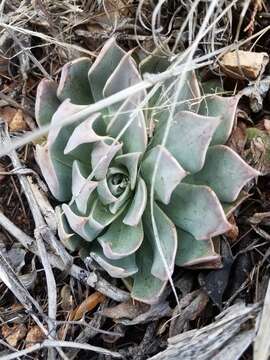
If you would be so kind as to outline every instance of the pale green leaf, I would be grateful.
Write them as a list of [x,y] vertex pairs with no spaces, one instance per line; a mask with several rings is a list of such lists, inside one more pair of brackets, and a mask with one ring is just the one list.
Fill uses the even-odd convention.
[[145,239],[142,245],[136,254],[136,261],[138,268],[138,272],[133,276],[134,280],[131,296],[136,300],[151,304],[157,303],[168,281],[163,281],[157,278],[151,274],[151,270],[153,262],[153,253],[150,244],[149,245]]
[[131,226],[123,224],[123,215],[115,220],[104,234],[98,238],[98,240],[103,249],[104,254],[107,258],[112,259],[121,259],[132,254],[136,252],[140,246],[143,240],[144,234],[142,225],[142,221],[136,226]]
[[[168,204],[172,193],[176,187],[186,175],[185,171],[167,149],[162,147],[161,145],[157,145],[148,152],[143,159],[141,167],[141,171],[143,178],[150,187],[153,181],[153,175],[155,167],[157,166],[157,170],[154,182],[155,198],[165,204]],[[159,162],[157,162],[159,156]]]
[[226,216],[220,203],[216,195],[209,187],[196,185],[186,184],[181,183],[174,191],[171,198],[170,204],[166,206],[162,206],[167,215],[171,218],[175,225],[192,234],[196,239],[201,240],[207,239],[227,232],[231,227],[230,223],[227,221]]
[[113,139],[107,138],[105,139],[100,141],[95,144],[91,153],[91,163],[93,171],[94,171],[94,175],[97,180],[101,180],[105,178],[108,168],[112,160],[120,151],[123,145],[117,142],[113,142]]
[[138,272],[138,268],[136,264],[135,255],[133,254],[123,258],[124,259],[116,260],[112,260],[105,257],[101,249],[97,247],[95,247],[91,252],[90,254],[93,259],[103,268],[107,271],[109,275],[115,278],[125,278],[133,275]]
[[102,118],[101,120],[100,114],[95,113],[88,118],[76,127],[69,138],[66,146],[63,153],[67,154],[73,151],[79,146],[83,144],[96,143],[94,142],[100,141],[103,137],[99,135],[100,129],[100,128],[99,124],[102,123]]
[[72,195],[75,200],[78,210],[83,214],[85,214],[87,210],[87,207],[89,199],[92,193],[96,188],[98,186],[98,182],[89,180],[87,178],[87,173],[84,173],[84,169],[83,164],[76,160],[73,162],[72,171]]
[[138,177],[137,187],[136,188],[134,196],[126,214],[123,220],[123,221],[126,225],[135,226],[140,222],[142,216],[146,206],[147,200],[147,190],[146,185],[144,181],[141,177]]
[[206,157],[205,164],[202,170],[196,174],[192,176],[192,182],[201,185],[207,185],[211,187],[222,202],[232,202],[236,200],[241,190],[246,183],[259,174],[256,170],[249,166],[240,156],[227,146],[221,145],[217,145],[209,148]]
[[[157,229],[158,235],[158,240],[155,235],[151,219],[150,211],[150,207],[146,207],[143,217],[143,221],[145,232],[145,236],[150,243],[152,247],[153,251],[153,262],[150,273],[161,280],[167,280],[169,276],[173,273],[176,253],[177,247],[177,235],[175,226],[165,213],[164,213],[155,202],[154,207],[154,217]],[[159,241],[162,251],[165,261],[166,259],[167,270],[165,266],[158,248],[158,241]]]
[[110,76],[113,72],[119,63],[121,59],[126,53],[116,44],[115,38],[112,38],[107,41],[99,53],[99,54],[95,61],[91,67],[88,74],[89,81],[92,93],[95,101],[100,101],[103,97],[103,91],[105,84]]
[[[198,171],[203,167],[207,150],[211,141],[213,135],[220,122],[219,117],[208,117],[195,114],[191,112],[182,111],[176,114],[175,115],[169,131],[168,137],[165,146],[168,150],[185,170],[192,173]],[[152,147],[162,143],[165,132],[166,123],[161,123],[156,129],[153,140],[151,144]]]
[[61,76],[57,92],[58,99],[62,101],[66,99],[70,99],[73,104],[83,105],[87,105],[93,103],[93,99],[88,79],[88,72],[90,68],[92,63],[89,58],[83,57],[70,62],[64,65],[61,72]]
[[211,239],[203,240],[197,240],[189,233],[177,228],[178,240],[178,245],[175,262],[179,266],[190,266],[195,267],[197,266],[201,268],[205,266],[205,268],[209,268],[216,267],[216,265],[220,263],[220,255],[215,252],[213,244]]
[[79,249],[83,243],[83,239],[75,233],[74,233],[70,227],[60,206],[57,206],[55,210],[57,220],[58,228],[58,235],[61,242],[72,252]]
[[142,153],[138,152],[134,152],[136,153],[130,153],[122,155],[119,156],[115,158],[115,162],[124,166],[128,171],[130,183],[131,190],[134,190],[135,186],[136,186],[137,176],[139,161],[141,157]]
[[223,97],[216,95],[211,95],[213,96],[208,96],[204,98],[201,102],[199,112],[200,114],[208,116],[220,116],[221,120],[220,124],[216,130],[211,142],[211,145],[222,144],[226,143],[231,133],[233,126],[235,118],[237,106],[240,98],[238,96],[228,97]]
[[37,122],[39,126],[49,124],[51,120],[53,115],[59,106],[60,102],[57,97],[56,93],[57,89],[57,83],[51,80],[42,79],[37,88],[35,107],[35,117]]

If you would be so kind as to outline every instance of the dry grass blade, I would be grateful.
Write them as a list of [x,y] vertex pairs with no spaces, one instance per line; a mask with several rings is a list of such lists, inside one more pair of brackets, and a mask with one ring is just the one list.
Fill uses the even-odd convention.
[[[99,275],[93,272],[90,272],[74,264],[70,268],[66,269],[60,257],[52,253],[48,253],[48,257],[51,265],[56,268],[62,271],[66,270],[68,274],[84,284],[89,286],[95,289],[103,294],[108,297],[116,301],[120,302],[124,302],[129,300],[131,296],[127,292],[117,288],[109,283]],[[38,256],[40,256],[39,252],[36,246],[36,242],[31,237],[26,234],[15,225],[0,211],[0,225],[4,228],[26,248],[30,251]]]
[[270,314],[270,283],[269,281],[267,291],[265,296],[263,310],[261,316],[258,333],[255,339],[254,346],[254,360],[265,360],[269,359],[270,353],[270,345],[269,341],[270,335],[270,320],[269,322]]
[[[56,319],[57,303],[56,282],[48,259],[48,255],[43,241],[42,232],[43,228],[47,226],[40,211],[35,198],[31,189],[30,183],[25,176],[19,176],[19,180],[23,191],[25,195],[32,213],[36,228],[35,231],[35,236],[39,253],[45,272],[46,276],[46,280],[48,292],[48,314],[50,319],[48,323],[49,330],[52,337],[56,337],[56,333],[54,323],[51,321]],[[8,133],[6,128],[0,123],[1,139],[1,144],[9,144],[10,140]],[[11,151],[8,155],[10,158],[15,169],[16,168],[20,168],[21,164],[19,159],[15,151]],[[50,349],[50,358],[53,358],[53,351],[54,350]]]
[[94,346],[87,344],[82,344],[74,342],[68,341],[60,341],[46,340],[41,343],[36,344],[29,348],[7,355],[0,357],[0,360],[8,360],[17,359],[20,357],[25,356],[32,353],[45,348],[54,348],[58,347],[71,348],[85,350],[94,352],[105,355],[110,356],[114,358],[122,358],[122,355],[116,352],[111,351],[104,349],[100,347]]
[[91,56],[95,56],[96,55],[92,52],[84,48],[77,45],[67,43],[59,41],[58,40],[39,32],[33,31],[23,28],[16,26],[11,25],[0,22],[0,27],[2,27],[9,30],[24,34],[30,35],[34,37],[37,37],[45,41],[49,44],[54,44],[60,47],[61,47],[78,51],[86,54]]

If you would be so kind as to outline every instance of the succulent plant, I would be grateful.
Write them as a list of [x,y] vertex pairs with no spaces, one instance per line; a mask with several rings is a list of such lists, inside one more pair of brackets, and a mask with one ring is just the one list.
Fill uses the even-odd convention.
[[[64,120],[89,105],[141,81],[143,72],[157,73],[166,69],[169,65],[168,61],[154,55],[147,57],[138,67],[131,54],[119,48],[114,39],[109,39],[92,65],[90,58],[80,58],[63,66],[59,84],[44,78],[38,86],[36,104],[36,118],[39,125],[51,123],[53,128],[49,132],[46,144],[36,146],[36,157],[44,177],[53,195],[61,204],[57,209],[59,219],[58,230],[60,239],[72,251],[79,250],[82,256],[90,256],[113,277],[131,279],[132,297],[148,303],[157,301],[176,265],[180,266],[215,267],[220,264],[220,256],[214,249],[212,238],[229,231],[231,225],[226,218],[237,202],[241,201],[241,191],[244,185],[259,173],[243,161],[235,152],[225,145],[232,130],[238,101],[238,97],[223,97],[213,94],[203,94],[203,89],[207,89],[207,84],[199,84],[194,72],[187,72],[185,78],[164,146],[163,139],[170,113],[170,102],[179,84],[177,80],[166,80],[146,105],[147,91],[141,91],[123,101],[90,116],[83,116],[75,123],[63,125]],[[154,202],[151,207],[150,196],[152,186],[154,190]],[[153,174],[157,165],[157,169],[154,183]],[[156,229],[152,226],[154,217]],[[158,245],[162,249],[163,260]]]

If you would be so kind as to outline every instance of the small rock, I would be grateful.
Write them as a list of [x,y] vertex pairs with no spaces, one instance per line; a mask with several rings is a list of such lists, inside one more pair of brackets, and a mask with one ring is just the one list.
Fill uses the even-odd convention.
[[254,80],[258,78],[258,76],[264,72],[265,67],[269,61],[269,58],[268,54],[263,52],[259,53],[239,50],[238,51],[230,52],[224,55],[221,60],[220,63],[222,71],[230,77],[236,79],[244,80],[247,78],[251,80]]

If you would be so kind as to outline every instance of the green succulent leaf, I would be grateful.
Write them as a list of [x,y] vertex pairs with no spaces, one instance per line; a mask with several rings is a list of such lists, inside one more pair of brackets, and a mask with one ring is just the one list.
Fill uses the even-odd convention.
[[[158,165],[154,184],[155,194],[155,198],[165,204],[168,204],[172,193],[176,187],[186,175],[185,171],[179,164],[176,159],[172,156],[168,150],[164,148],[160,145],[157,145],[147,153],[142,163],[141,170],[144,179],[150,187],[153,180],[152,181],[155,166]],[[159,162],[157,163],[159,157]]]
[[189,233],[178,228],[177,227],[177,231],[179,242],[179,246],[178,246],[175,260],[175,264],[182,267],[187,266],[193,267],[201,265],[205,268],[215,268],[220,262],[220,255],[215,252],[213,244],[211,239],[203,240],[204,241],[197,240]]
[[[119,104],[114,105],[109,108],[110,117],[107,129],[107,134],[113,137],[118,137],[125,128],[125,131],[120,138],[123,143],[123,149],[124,153],[140,152],[144,152],[146,148],[147,142],[146,126],[142,109],[138,108],[143,100],[146,96],[146,92],[144,90],[136,93],[119,105]],[[128,52],[121,60],[116,68],[108,80],[104,88],[104,96],[106,97],[114,94],[119,91],[123,90],[128,87],[136,84],[140,82],[141,78],[134,61]]]
[[92,216],[88,218],[89,217],[79,215],[72,210],[71,207],[66,204],[63,204],[62,207],[63,211],[71,229],[76,233],[83,239],[87,241],[93,241],[101,232],[104,228],[104,226],[100,223],[98,221],[94,220]]
[[[197,172],[203,167],[207,150],[211,141],[212,137],[220,122],[220,117],[208,117],[195,114],[190,112],[183,111],[176,114],[170,127],[167,140],[165,145],[168,150],[185,170],[192,173]],[[151,144],[152,147],[162,143],[166,128],[166,123],[161,123],[157,128]]]
[[95,113],[88,118],[76,127],[70,136],[64,150],[64,154],[66,155],[70,153],[80,146],[84,144],[89,144],[94,143],[101,140],[105,137],[100,136],[97,132],[102,132],[102,121],[100,118],[100,114]]
[[86,105],[93,101],[93,99],[88,79],[88,73],[92,63],[89,58],[80,58],[68,63],[63,67],[59,84],[57,91],[57,97],[61,102],[69,98],[72,103],[80,105]]
[[136,261],[138,269],[138,272],[133,276],[134,280],[133,286],[131,294],[134,299],[151,304],[156,303],[159,299],[165,287],[166,287],[167,281],[163,281],[153,276],[151,272],[153,260],[153,252],[150,245],[147,241],[144,241],[143,244],[138,251],[136,257]]
[[115,69],[124,55],[126,54],[116,43],[115,39],[111,38],[104,46],[100,52],[94,63],[89,70],[88,77],[92,93],[95,101],[100,101],[103,97],[103,93],[104,87],[108,79]]
[[79,249],[81,244],[82,240],[80,236],[73,232],[69,225],[65,216],[64,215],[63,211],[59,205],[55,210],[56,217],[58,225],[58,235],[62,243],[72,252]]
[[[145,230],[145,235],[152,247],[153,251],[153,263],[151,269],[151,274],[157,278],[161,280],[167,280],[172,273],[174,268],[175,258],[177,247],[177,235],[176,228],[172,221],[168,217],[160,208],[155,202],[153,212],[157,230],[158,236],[158,240],[156,235],[153,229],[153,224],[152,224],[150,208],[147,207],[143,216],[143,221]],[[158,248],[157,242],[159,241],[164,258],[166,260],[167,268],[166,268],[161,256],[160,252]]]
[[[161,106],[167,103],[168,108],[166,117],[170,111],[171,101],[177,100],[175,111],[175,113],[182,111],[191,111],[195,113],[198,111],[199,107],[201,94],[200,89],[196,75],[194,71],[187,71],[177,78],[171,78],[165,81],[164,87],[164,91],[161,96],[157,105],[163,104]],[[175,99],[175,95],[178,90],[181,85],[181,89],[177,97],[179,98]]]
[[[121,59],[112,73],[106,82],[104,86],[103,93],[104,97],[110,96],[118,92],[138,83],[142,80],[139,72],[136,66],[136,64],[132,57],[130,53],[126,53]],[[141,91],[137,92],[132,95],[132,99],[134,104],[138,104],[143,100],[146,95],[146,90]]]
[[230,203],[236,200],[241,190],[245,184],[259,174],[256,170],[252,168],[240,158],[241,157],[231,149],[223,145],[217,145],[209,148],[207,153],[204,167],[200,172],[192,176],[192,182],[196,184],[207,185],[211,187],[222,202],[228,202]]
[[239,97],[235,96],[231,97],[222,97],[218,95],[213,95],[207,97],[201,102],[199,112],[200,114],[208,116],[221,116],[221,121],[211,141],[211,145],[224,144],[226,143],[231,133],[234,123],[237,106],[239,101]]
[[130,182],[130,187],[133,191],[136,185],[138,171],[139,161],[141,157],[142,153],[138,152],[134,152],[136,153],[130,153],[122,155],[119,156],[115,158],[115,162],[124,166],[128,171]]
[[123,153],[144,152],[147,145],[147,137],[146,128],[143,111],[141,110],[135,110],[135,106],[132,99],[130,100],[128,99],[111,115],[112,119],[107,128],[107,134],[112,137],[119,138],[119,141],[123,142]]
[[92,168],[94,171],[94,175],[97,180],[101,180],[104,179],[107,173],[108,168],[112,160],[120,151],[123,145],[116,142],[114,142],[112,138],[107,138],[95,144],[91,153],[91,162]]
[[140,73],[144,74],[146,73],[153,74],[157,74],[167,70],[168,68],[171,64],[167,57],[163,54],[158,51],[153,51],[155,52],[151,54],[141,61],[139,65]]
[[97,198],[91,202],[90,212],[88,216],[83,216],[79,214],[74,207],[63,204],[62,208],[70,226],[72,230],[80,235],[84,240],[92,242],[109,224],[116,220],[119,215],[123,212],[125,208],[121,208],[117,213],[112,214],[107,207],[103,205],[101,201]]
[[69,101],[64,101],[58,108],[52,118],[52,125],[56,126],[53,132],[49,132],[47,143],[45,146],[37,146],[36,151],[36,157],[45,179],[50,188],[51,191],[56,198],[61,201],[65,201],[69,199],[71,195],[71,172],[73,159],[69,158],[64,155],[64,149],[69,138],[75,126],[74,124],[63,127],[60,125],[64,118],[62,115],[67,116],[71,115],[79,111],[81,108],[80,106],[71,104]]
[[211,189],[210,187],[204,186],[187,184],[181,183],[176,189],[173,194],[169,205],[163,207],[164,210],[175,224],[182,229],[190,233],[198,240],[205,240],[223,233],[229,230],[231,226],[228,221],[221,205],[215,193]]
[[130,188],[128,185],[123,192],[118,198],[115,202],[109,205],[109,209],[112,214],[114,214],[126,204],[128,204],[127,203],[131,196]]
[[96,247],[94,247],[90,254],[93,259],[103,268],[109,273],[109,275],[115,278],[124,278],[129,277],[137,273],[138,272],[138,268],[136,262],[135,255],[133,254],[125,257],[119,260],[115,260],[109,259],[103,255],[102,250]]
[[36,120],[39,126],[41,126],[49,124],[54,114],[59,106],[61,102],[59,100],[56,96],[57,88],[57,83],[51,80],[43,79],[39,84],[37,90],[37,96],[36,94],[37,99],[35,105],[35,114]]
[[117,201],[117,197],[113,195],[108,185],[107,178],[104,178],[104,179],[98,182],[97,191],[100,199],[103,204],[106,205],[113,203],[116,201]]
[[137,226],[139,223],[141,219],[145,209],[147,202],[147,188],[144,180],[140,177],[138,179],[137,185],[133,199],[129,206],[129,207],[123,221],[124,224],[132,226]]
[[132,254],[136,252],[140,246],[143,240],[144,234],[141,220],[137,226],[130,226],[123,223],[123,214],[113,222],[108,229],[102,236],[98,237],[98,240],[103,249],[104,255],[109,259],[121,259]]
[[87,210],[87,206],[91,195],[98,185],[98,182],[94,181],[88,180],[84,168],[83,164],[76,160],[73,162],[72,173],[72,195],[75,200],[78,210],[83,214],[85,214]]

